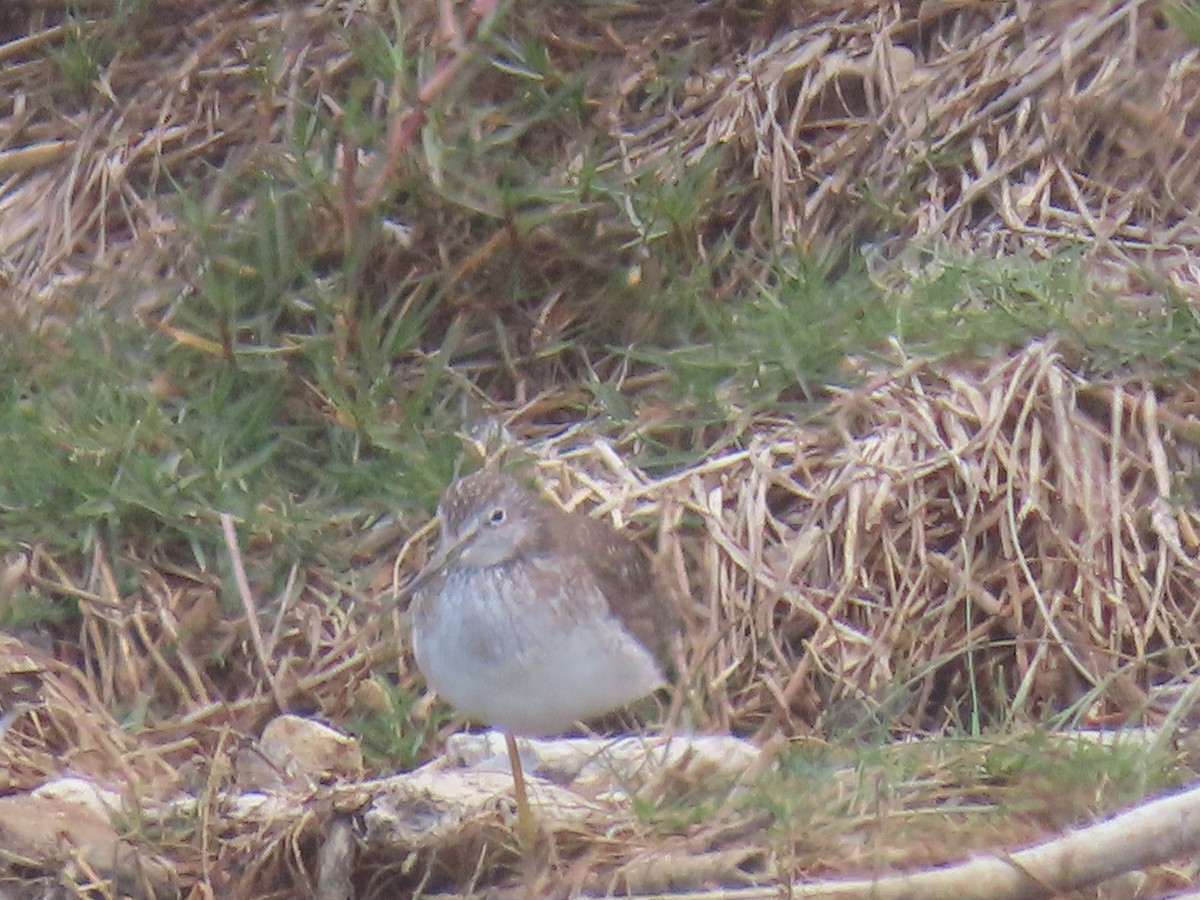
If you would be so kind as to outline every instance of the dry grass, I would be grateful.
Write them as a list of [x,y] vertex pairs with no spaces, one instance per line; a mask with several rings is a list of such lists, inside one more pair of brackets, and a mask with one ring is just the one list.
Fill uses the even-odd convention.
[[[679,179],[714,159],[709,186],[720,185],[697,230],[701,254],[798,245],[840,254],[848,242],[871,241],[886,258],[918,264],[903,248],[942,244],[1043,258],[1081,247],[1096,286],[1132,300],[1168,283],[1187,297],[1196,297],[1198,54],[1166,21],[1161,3],[1045,3],[1019,13],[1012,4],[807,4],[794,8],[677,1],[649,4],[593,4],[580,11],[530,6],[549,51],[549,80],[583,77],[583,107],[611,137],[596,170]],[[406,234],[375,233],[372,252],[389,272],[417,282],[422,272],[450,269],[450,307],[470,310],[482,296],[501,302],[487,284],[508,254],[548,277],[588,267],[571,232],[599,239],[593,262],[611,266],[618,238],[649,246],[662,239],[663,223],[644,221],[627,199],[615,210],[560,210],[545,229],[502,207],[469,172],[446,169],[432,148],[456,138],[455,116],[473,123],[472,104],[504,101],[506,89],[471,54],[478,13],[410,3],[396,20],[356,3],[318,3],[279,13],[243,1],[195,5],[179,0],[104,26],[86,43],[52,5],[8,13],[17,29],[0,49],[7,106],[0,121],[0,166],[5,198],[0,240],[11,297],[34,319],[56,309],[86,280],[91,302],[112,300],[148,315],[188,290],[197,237],[160,196],[176,183],[214,183],[213,210],[243,199],[223,188],[240,173],[287,171],[304,161],[325,184],[303,228],[311,253],[326,253],[359,235],[362,215],[389,199],[384,182],[431,188],[421,221],[393,220]],[[381,118],[380,147],[356,146],[361,129],[338,100],[363,70],[355,39],[375,27],[397,34],[397,47],[424,60],[415,79],[375,85],[366,110]],[[562,156],[558,189],[569,188],[580,176],[572,134],[545,130],[530,136],[544,152]],[[74,56],[95,57],[100,81],[71,92],[62,77]],[[294,159],[296,133],[314,112],[331,126]],[[570,291],[553,324],[564,329],[596,292]],[[438,114],[426,152],[405,157],[435,104]],[[755,272],[730,263],[720,293],[730,294]],[[473,208],[495,216],[490,232],[466,213]],[[133,26],[134,44],[113,32]],[[87,100],[95,89],[108,104]]]
[[[613,303],[627,289],[649,297],[699,270],[710,302],[734,304],[777,255],[797,246],[834,260],[865,241],[881,283],[902,284],[936,246],[1046,258],[1078,251],[1092,287],[1149,316],[1171,290],[1186,304],[1200,300],[1197,134],[1200,60],[1155,3],[854,3],[617,3],[519,7],[496,33],[494,3],[313,3],[280,11],[256,3],[174,1],[122,12],[27,2],[0,12],[0,326],[9,335],[62,333],[85,311],[110,308],[170,336],[180,350],[234,362],[258,336],[231,314],[205,330],[194,315],[214,280],[262,275],[213,235],[269,219],[312,277],[286,340],[266,349],[299,369],[311,305],[330,303],[333,382],[356,399],[348,370],[367,312],[430,308],[418,350],[384,362],[381,382],[399,396],[419,395],[429,370],[445,364],[458,403],[493,409],[547,490],[569,506],[595,507],[654,547],[687,621],[688,668],[676,691],[700,729],[770,738],[872,742],[881,733],[980,732],[1033,724],[1159,726],[1162,750],[1195,721],[1197,551],[1195,391],[1131,376],[1090,385],[1049,339],[982,361],[855,363],[861,384],[833,391],[808,425],[770,409],[678,436],[656,392],[662,371],[626,371],[609,346],[667,334],[680,317],[674,307]],[[299,559],[258,604],[263,643],[257,652],[220,568],[96,540],[87,559],[58,560],[31,534],[0,574],[2,590],[79,606],[65,628],[3,642],[6,790],[21,793],[67,771],[116,787],[130,805],[127,835],[150,857],[168,859],[183,891],[283,897],[311,888],[324,849],[362,806],[363,784],[322,785],[287,798],[289,814],[229,816],[235,760],[277,709],[272,693],[335,724],[359,717],[389,720],[416,762],[457,726],[421,695],[402,620],[380,615],[395,581],[421,565],[427,537],[416,514],[339,536],[349,570]],[[362,897],[450,886],[556,894],[753,883],[956,859],[967,847],[1012,846],[1131,798],[1086,784],[1054,804],[1007,816],[998,782],[971,783],[988,764],[976,751],[917,760],[885,787],[893,769],[838,759],[804,802],[796,783],[681,788],[679,799],[624,826],[558,835],[557,859],[521,873],[497,821],[482,821],[444,847],[362,847],[352,875]],[[357,423],[327,385],[304,373],[289,398],[307,416],[350,431]],[[587,373],[637,407],[628,429],[588,419]],[[647,446],[725,449],[663,476],[632,463]],[[556,164],[522,182],[489,154],[496,146]],[[25,858],[7,871],[33,885],[54,871]],[[1163,889],[1191,883],[1183,868],[1162,867],[1149,882]],[[997,813],[986,822],[948,799],[966,797]],[[286,202],[253,187],[254,181],[292,185]],[[271,536],[249,533],[239,551],[251,558]],[[400,59],[390,82],[378,77],[383,58]],[[330,271],[354,273],[334,290]],[[394,693],[371,676],[387,670]]]
[[1037,343],[1006,360],[951,366],[912,361],[841,394],[828,405],[825,426],[761,423],[750,446],[653,482],[629,467],[611,447],[571,433],[537,447],[539,476],[567,488],[568,503],[590,493],[620,521],[653,522],[661,555],[693,599],[690,654],[702,727],[757,734],[805,734],[826,710],[858,704],[917,731],[1013,723],[1067,711],[1076,725],[1141,721],[1159,724],[1196,665],[1196,556],[1198,523],[1192,485],[1178,475],[1194,466],[1189,391],[1165,397],[1137,383],[1090,387],[1067,369],[1051,344]]

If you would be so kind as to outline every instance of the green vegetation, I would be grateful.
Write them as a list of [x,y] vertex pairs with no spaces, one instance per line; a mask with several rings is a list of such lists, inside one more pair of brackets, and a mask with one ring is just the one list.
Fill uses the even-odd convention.
[[[428,512],[463,451],[456,433],[470,428],[480,409],[475,347],[485,334],[437,324],[437,299],[416,302],[399,291],[371,302],[348,302],[343,274],[318,279],[296,253],[301,237],[284,227],[286,202],[269,206],[263,191],[252,223],[205,223],[208,249],[197,294],[180,301],[164,331],[154,331],[116,314],[95,313],[81,318],[63,335],[8,337],[1,362],[4,392],[0,398],[1,544],[10,547],[33,540],[61,550],[87,553],[96,538],[182,552],[191,564],[212,558],[216,511],[229,511],[286,552],[308,554],[325,541],[387,511]],[[697,426],[729,426],[764,411],[812,408],[828,383],[853,383],[867,361],[885,362],[900,353],[922,355],[995,352],[1040,335],[1055,335],[1093,371],[1110,371],[1155,358],[1162,376],[1197,364],[1197,321],[1186,308],[1170,303],[1156,316],[1123,315],[1084,291],[1075,262],[960,261],[898,287],[883,290],[858,269],[831,279],[811,265],[775,265],[746,297],[722,303],[701,295],[703,278],[693,276],[665,294],[626,286],[622,302],[672,329],[672,341],[642,340],[623,346],[606,343],[617,323],[588,323],[572,340],[508,362],[518,367],[582,356],[623,358],[638,371],[663,375],[640,399],[669,405],[676,412],[657,427],[643,465],[653,468],[703,456],[714,447],[691,442]],[[617,382],[591,371],[582,381],[592,399],[576,416],[604,414],[617,430],[635,424],[636,409]]]

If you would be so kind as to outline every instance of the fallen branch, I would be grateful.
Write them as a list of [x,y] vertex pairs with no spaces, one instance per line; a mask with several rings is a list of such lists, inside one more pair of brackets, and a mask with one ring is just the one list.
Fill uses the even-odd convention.
[[712,900],[718,896],[730,900],[767,900],[775,897],[892,900],[916,897],[955,897],[961,900],[1030,900],[1086,888],[1122,874],[1200,852],[1200,786],[1185,791],[1151,801],[1103,822],[1012,854],[976,858],[963,863],[909,874],[870,879],[844,880],[731,890],[670,893],[671,900]]

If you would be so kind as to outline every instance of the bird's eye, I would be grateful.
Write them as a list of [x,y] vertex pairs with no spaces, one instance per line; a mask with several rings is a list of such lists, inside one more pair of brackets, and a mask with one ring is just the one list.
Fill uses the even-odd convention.
[[504,521],[506,517],[506,511],[502,508],[498,507],[492,511],[489,517],[489,522],[494,525],[498,525]]

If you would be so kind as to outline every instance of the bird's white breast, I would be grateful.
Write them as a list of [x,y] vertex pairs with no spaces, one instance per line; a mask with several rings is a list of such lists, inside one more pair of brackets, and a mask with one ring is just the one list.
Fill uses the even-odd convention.
[[[594,584],[561,582],[548,597],[544,578],[537,583],[542,594],[536,595],[527,570],[519,566],[450,571],[436,596],[425,598],[428,607],[414,619],[413,637],[416,660],[430,687],[460,711],[478,721],[516,734],[545,735],[566,731],[573,724],[630,703],[660,687],[665,681],[652,655],[612,616]],[[560,592],[573,591],[569,605]],[[581,604],[580,591],[593,593]]]

